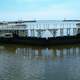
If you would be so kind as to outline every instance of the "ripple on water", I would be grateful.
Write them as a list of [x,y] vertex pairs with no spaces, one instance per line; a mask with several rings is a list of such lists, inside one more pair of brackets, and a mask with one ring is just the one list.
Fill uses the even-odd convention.
[[78,46],[72,46],[60,48],[41,48],[27,47],[23,47],[19,46],[15,48],[13,47],[15,49],[9,48],[13,46],[4,46],[4,48],[0,50],[0,80],[80,80],[80,47]]

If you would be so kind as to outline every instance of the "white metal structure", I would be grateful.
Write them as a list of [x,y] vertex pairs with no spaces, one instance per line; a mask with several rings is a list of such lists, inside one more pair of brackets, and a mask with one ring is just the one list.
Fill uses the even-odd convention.
[[[1,25],[0,23],[0,33],[7,33],[5,32],[10,33],[14,33],[14,32],[20,36],[24,36],[39,37],[53,37],[62,36],[66,36],[75,35],[79,33],[79,29],[80,27],[76,25],[76,24],[80,23],[80,21],[75,21],[73,20],[69,21],[65,20],[67,21],[61,21],[47,20],[37,20],[39,21],[27,22],[28,21],[24,22],[18,22],[18,20],[15,24],[15,22],[8,23],[10,22],[6,22],[4,23],[3,21]],[[46,34],[45,36],[43,35]]]

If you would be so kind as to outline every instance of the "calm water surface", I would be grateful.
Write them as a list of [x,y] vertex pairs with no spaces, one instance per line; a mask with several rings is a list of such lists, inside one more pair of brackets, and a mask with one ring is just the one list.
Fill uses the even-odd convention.
[[9,45],[0,45],[0,80],[80,80],[80,47],[79,45],[65,46],[59,46],[47,48],[48,47],[29,47],[21,45],[15,45],[11,44]]

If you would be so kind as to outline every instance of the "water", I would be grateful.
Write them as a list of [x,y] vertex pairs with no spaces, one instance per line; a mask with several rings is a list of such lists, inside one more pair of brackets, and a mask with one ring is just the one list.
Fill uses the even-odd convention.
[[51,47],[47,48],[48,47],[32,47],[20,45],[10,44],[11,45],[5,44],[6,45],[1,44],[0,47],[0,80],[80,80],[80,45],[76,45],[64,46],[60,47],[62,46]]

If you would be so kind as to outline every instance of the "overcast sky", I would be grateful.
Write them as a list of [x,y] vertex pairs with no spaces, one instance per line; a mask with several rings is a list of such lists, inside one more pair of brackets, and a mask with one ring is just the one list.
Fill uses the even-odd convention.
[[45,19],[49,20],[47,19],[51,20],[49,19],[53,20],[57,20],[60,19],[58,20],[62,19],[60,20],[65,19],[80,19],[80,0],[0,0],[0,20],[22,20],[20,19],[25,20],[23,19],[27,20],[30,19],[34,20],[35,19],[39,19],[44,20],[42,19],[46,20]]

